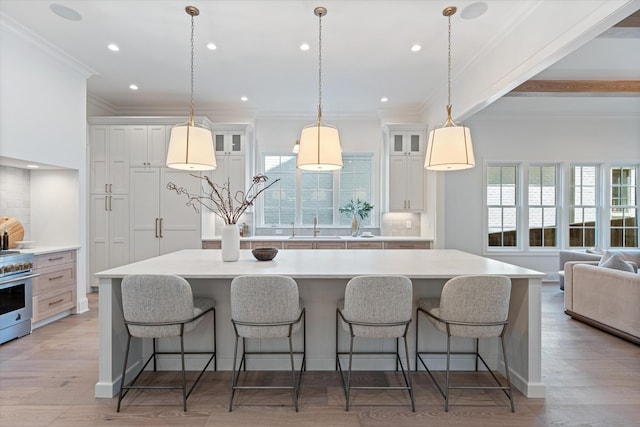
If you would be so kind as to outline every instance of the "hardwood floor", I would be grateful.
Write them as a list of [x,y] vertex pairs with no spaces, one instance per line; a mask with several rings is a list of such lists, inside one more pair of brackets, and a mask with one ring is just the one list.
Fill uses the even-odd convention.
[[[300,400],[300,412],[294,412],[289,392],[239,391],[232,414],[227,411],[230,382],[230,372],[207,372],[190,398],[188,412],[182,413],[179,392],[173,391],[132,392],[124,399],[122,413],[116,413],[116,399],[94,399],[94,390],[98,369],[98,337],[97,294],[89,295],[91,312],[71,316],[37,330],[30,335],[0,346],[0,425],[4,427],[21,426],[137,426],[142,425],[179,426],[391,426],[637,426],[640,418],[640,347],[573,320],[563,314],[563,294],[556,285],[543,285],[543,382],[548,386],[546,399],[527,399],[516,391],[516,413],[510,413],[507,400],[501,392],[473,392],[455,393],[449,413],[444,413],[442,400],[425,373],[415,375],[416,413],[410,411],[408,395],[404,392],[355,391],[350,412],[344,411],[344,397],[338,374],[334,372],[307,372],[304,377]],[[358,377],[372,383],[398,380],[394,372],[359,372]],[[281,372],[250,373],[256,379],[275,382],[288,380]]]

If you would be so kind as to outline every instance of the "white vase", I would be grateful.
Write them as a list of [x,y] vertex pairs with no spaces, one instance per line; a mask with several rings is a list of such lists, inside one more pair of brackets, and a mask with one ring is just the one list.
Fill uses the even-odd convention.
[[239,228],[237,224],[227,224],[229,225],[224,225],[221,234],[221,249],[223,261],[228,262],[236,261],[239,259],[240,241]]

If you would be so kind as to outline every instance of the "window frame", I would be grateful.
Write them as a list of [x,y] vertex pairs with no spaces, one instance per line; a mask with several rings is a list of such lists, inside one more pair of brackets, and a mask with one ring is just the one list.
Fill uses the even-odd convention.
[[623,229],[623,242],[625,239],[624,234],[624,230],[628,228],[635,228],[636,232],[636,243],[640,245],[640,225],[638,219],[640,212],[640,202],[638,198],[640,195],[640,176],[640,164],[618,163],[608,164],[606,176],[606,195],[605,197],[606,203],[602,210],[606,210],[605,220],[602,222],[604,227],[606,222],[606,231],[607,247],[619,249],[638,248],[638,246],[612,246],[611,237],[612,228],[611,226],[613,205],[612,202],[612,196],[614,185],[612,181],[612,173],[613,169],[626,168],[630,168],[635,169],[635,205],[628,204],[626,205],[615,205],[616,208],[630,209],[629,208],[635,209],[636,213],[636,223],[635,227],[614,227]]
[[[302,193],[302,177],[304,172],[311,173],[315,173],[332,174],[333,180],[332,188],[333,197],[333,222],[330,224],[318,224],[318,228],[338,228],[351,229],[351,224],[350,220],[348,225],[339,223],[343,215],[339,213],[339,209],[341,186],[341,174],[344,169],[340,169],[329,172],[309,172],[296,169],[295,214],[295,220],[294,225],[297,227],[312,227],[313,223],[306,223],[302,222],[301,191]],[[377,189],[374,177],[375,171],[375,156],[373,152],[355,152],[351,153],[343,153],[343,163],[347,161],[351,158],[368,159],[370,163],[369,185],[370,191],[370,198],[369,202],[375,206],[369,215],[370,223],[363,226],[376,228],[379,227],[379,209],[376,202],[378,198],[376,194]],[[265,215],[264,213],[265,205],[264,201],[259,199],[256,204],[256,226],[259,228],[281,228],[290,227],[290,224],[269,224],[265,223]],[[261,162],[259,167],[265,175],[270,176],[265,170],[265,161],[268,156],[288,157],[292,156],[291,153],[283,152],[263,152],[261,155]]]
[[[558,163],[533,162],[521,166],[526,177],[523,181],[523,205],[522,207],[524,223],[522,240],[525,247],[529,250],[536,251],[558,251],[563,244],[562,232],[563,228],[562,226],[563,204],[562,165]],[[529,213],[531,208],[543,208],[554,207],[556,211],[556,241],[554,246],[532,246],[530,239],[530,231],[531,229]],[[529,205],[530,195],[530,168],[543,168],[545,167],[555,167],[555,205],[546,205],[542,203],[539,205]],[[542,230],[544,242],[544,212]]]
[[[570,236],[571,230],[571,222],[570,217],[572,209],[579,207],[582,209],[591,208],[595,208],[594,244],[596,246],[601,245],[603,235],[605,234],[603,229],[604,223],[602,218],[604,205],[603,200],[603,187],[606,179],[603,175],[604,165],[598,163],[586,162],[570,162],[567,167],[566,175],[567,177],[565,198],[563,196],[563,204],[566,208],[564,216],[566,226],[562,233],[565,239],[563,246],[570,250],[582,249],[590,247],[592,245],[575,246],[571,246],[571,240]],[[572,172],[575,167],[595,167],[595,184],[594,205],[573,204],[571,199],[572,191]]]
[[[485,252],[489,253],[504,252],[519,252],[523,250],[522,227],[525,223],[522,217],[522,202],[523,192],[519,185],[523,180],[523,173],[522,175],[523,165],[521,162],[490,162],[485,164],[483,173],[484,177],[483,181],[484,225],[484,232],[483,236]],[[512,246],[489,246],[489,207],[500,207],[504,209],[504,205],[488,205],[488,173],[490,167],[515,167],[515,197],[514,202],[516,226],[515,224],[516,245]]]

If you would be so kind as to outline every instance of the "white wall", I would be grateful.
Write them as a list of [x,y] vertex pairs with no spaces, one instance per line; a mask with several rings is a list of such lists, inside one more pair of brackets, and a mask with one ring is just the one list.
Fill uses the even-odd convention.
[[0,20],[0,50],[2,54],[0,73],[0,156],[67,168],[70,172],[63,179],[61,183],[46,173],[32,175],[31,192],[38,195],[59,193],[64,203],[44,206],[32,198],[32,237],[39,238],[36,233],[46,240],[53,240],[56,233],[48,231],[49,227],[61,227],[61,233],[69,237],[64,243],[72,243],[80,246],[78,253],[78,292],[77,311],[84,311],[89,307],[86,298],[86,250],[87,246],[86,155],[86,80],[90,74],[89,70],[29,31],[3,16]]
[[444,176],[444,214],[437,219],[444,230],[445,247],[458,249],[478,254],[485,254],[493,258],[546,272],[558,271],[557,251],[505,255],[485,252],[486,239],[484,223],[484,171],[486,162],[497,161],[520,162],[550,162],[568,165],[573,161],[598,163],[606,165],[617,162],[640,164],[640,98],[597,99],[588,98],[504,97],[465,122],[471,129],[476,159],[476,167],[465,171],[447,172]]

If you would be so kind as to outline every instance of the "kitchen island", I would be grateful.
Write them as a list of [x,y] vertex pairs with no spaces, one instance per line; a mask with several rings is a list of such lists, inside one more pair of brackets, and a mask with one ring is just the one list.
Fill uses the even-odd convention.
[[[526,396],[533,398],[544,397],[545,390],[541,380],[541,281],[543,273],[455,250],[414,250],[390,251],[345,249],[337,251],[299,250],[280,251],[274,261],[262,262],[256,261],[249,250],[242,250],[238,262],[222,262],[220,250],[184,250],[97,273],[100,288],[99,309],[100,334],[99,379],[95,389],[95,397],[111,398],[119,389],[127,335],[121,313],[121,279],[129,274],[175,274],[186,278],[192,286],[194,295],[213,297],[216,301],[218,344],[218,369],[231,370],[233,354],[234,334],[230,319],[230,282],[234,277],[244,274],[279,274],[291,276],[296,280],[307,311],[307,370],[333,370],[335,366],[335,312],[338,300],[343,297],[346,283],[354,276],[372,274],[402,274],[412,279],[415,302],[418,298],[439,296],[443,285],[449,279],[460,275],[493,274],[509,276],[512,281],[507,346],[512,383]],[[446,337],[425,322],[421,330],[421,343],[434,351],[446,349]],[[186,345],[206,347],[211,345],[209,322],[202,322],[186,340]],[[490,339],[481,344],[482,355],[494,367],[505,370],[499,361],[499,339]],[[287,369],[287,358],[274,356],[252,361],[251,367],[261,369]],[[395,369],[394,360],[381,356],[366,359],[359,364],[359,369]],[[136,371],[149,346],[136,343],[129,370]],[[166,358],[159,363],[159,369],[179,370],[179,359]],[[474,359],[462,358],[451,361],[454,369],[469,369]],[[408,334],[412,364],[414,357],[414,322]],[[454,349],[470,349],[474,340],[454,342]],[[395,340],[375,344],[371,348],[395,348]],[[444,369],[444,360],[435,358],[429,360],[439,369]],[[252,344],[266,349],[272,342],[259,342]],[[192,361],[187,367],[194,370],[200,361]]]

